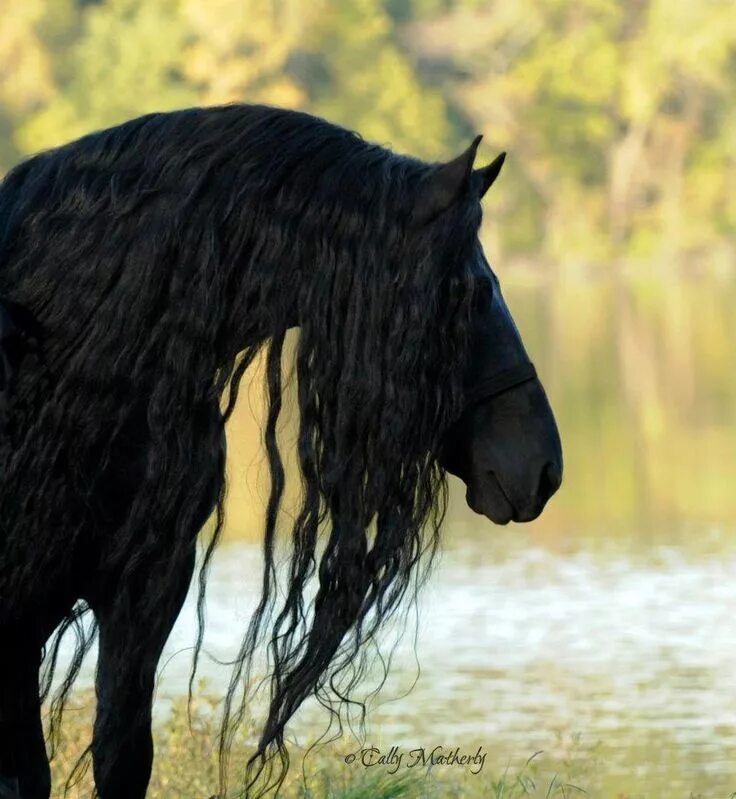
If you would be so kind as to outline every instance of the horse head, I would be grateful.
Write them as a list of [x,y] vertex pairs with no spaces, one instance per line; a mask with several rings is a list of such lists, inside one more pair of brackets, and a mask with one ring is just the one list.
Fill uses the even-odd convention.
[[[502,294],[499,281],[486,259],[481,245],[478,241],[468,267],[474,288],[468,361],[465,379],[465,409],[461,417],[445,436],[439,462],[446,470],[462,479],[467,486],[466,499],[470,508],[499,524],[530,521],[536,518],[561,484],[563,466],[561,444],[556,422],[543,386],[527,354],[520,334]],[[505,152],[484,168],[473,170],[475,154],[480,140],[480,135],[460,157],[439,167],[431,177],[415,214],[422,223],[440,214],[465,193],[472,192],[481,200],[499,174],[505,158]]]

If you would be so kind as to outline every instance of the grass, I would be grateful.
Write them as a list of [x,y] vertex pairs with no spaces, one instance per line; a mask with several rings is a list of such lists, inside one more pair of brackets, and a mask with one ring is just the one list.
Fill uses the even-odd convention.
[[[509,766],[500,774],[491,774],[486,765],[475,775],[461,767],[444,765],[395,768],[381,764],[366,767],[357,760],[348,765],[345,760],[356,751],[346,736],[340,741],[317,748],[304,759],[304,751],[290,745],[291,767],[285,783],[278,795],[279,799],[458,799],[467,797],[471,799],[571,799],[586,793],[571,782],[568,775],[550,771],[542,753],[536,753],[518,767]],[[216,700],[205,697],[194,699],[190,726],[183,697],[175,700],[166,719],[154,726],[156,754],[148,799],[208,799],[216,791],[218,770],[216,752],[218,718]],[[64,786],[78,759],[91,739],[94,701],[91,694],[81,693],[73,697],[64,719],[60,744],[52,761],[53,797],[59,799],[64,796]],[[246,725],[235,741],[231,757],[233,788],[237,785],[237,767],[245,763],[255,731]],[[66,796],[70,799],[88,798],[93,787],[89,767],[77,783],[69,786]]]
[[[538,752],[505,760],[502,741],[497,742],[497,748],[483,747],[488,756],[478,773],[470,773],[466,767],[443,765],[408,767],[408,757],[400,767],[383,764],[365,767],[356,757],[356,742],[347,735],[334,743],[314,748],[305,759],[305,750],[290,744],[291,768],[277,799],[665,799],[736,799],[736,779],[722,773],[709,776],[702,769],[694,779],[692,766],[679,761],[680,750],[669,746],[660,733],[655,741],[632,737],[623,767],[611,768],[611,752],[601,744],[585,745],[579,736],[566,736],[552,752]],[[208,799],[214,795],[218,781],[217,747],[218,701],[201,691],[193,702],[191,726],[187,720],[186,703],[182,698],[172,701],[171,710],[154,728],[156,755],[148,799]],[[91,737],[94,703],[92,695],[80,693],[73,697],[64,720],[61,743],[51,764],[54,784],[53,799],[64,797],[64,784]],[[248,722],[236,739],[231,756],[232,797],[237,796],[238,769],[245,764],[257,730]],[[88,799],[92,789],[91,768],[66,794],[69,799]],[[383,753],[389,751],[389,744],[380,746]],[[663,752],[669,753],[663,762]]]

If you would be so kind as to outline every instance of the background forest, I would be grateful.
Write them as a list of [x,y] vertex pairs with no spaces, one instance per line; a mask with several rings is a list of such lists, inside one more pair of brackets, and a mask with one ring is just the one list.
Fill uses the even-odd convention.
[[420,156],[440,159],[464,146],[475,132],[485,132],[487,146],[511,151],[509,173],[493,211],[496,256],[601,263],[621,256],[685,261],[706,257],[711,266],[732,262],[736,218],[736,5],[722,0],[579,0],[517,0],[511,4],[482,0],[3,0],[0,52],[0,170],[26,154],[149,111],[241,100],[303,108],[360,131],[365,137]]

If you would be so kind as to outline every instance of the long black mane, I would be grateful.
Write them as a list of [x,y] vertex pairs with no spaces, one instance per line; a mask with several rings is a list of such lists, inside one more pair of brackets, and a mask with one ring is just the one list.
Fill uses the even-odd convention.
[[[426,225],[413,222],[412,211],[435,167],[363,141],[358,135],[304,114],[265,107],[236,105],[145,116],[27,160],[8,174],[0,187],[0,293],[32,311],[43,331],[41,354],[21,371],[0,449],[0,536],[15,566],[11,583],[0,587],[6,609],[40,602],[39,585],[67,585],[78,552],[101,553],[106,565],[120,563],[123,577],[145,574],[145,564],[166,552],[168,573],[176,576],[191,545],[198,509],[189,500],[212,476],[192,468],[192,452],[217,446],[221,426],[208,427],[208,409],[217,406],[219,423],[231,416],[245,370],[265,347],[267,406],[265,444],[272,483],[265,518],[262,596],[240,650],[226,702],[221,745],[223,783],[234,729],[246,702],[241,689],[257,645],[267,638],[271,672],[270,709],[246,779],[267,781],[275,762],[285,767],[284,726],[305,698],[314,693],[325,703],[349,701],[361,647],[399,607],[419,563],[431,563],[445,504],[445,481],[436,457],[441,439],[462,410],[462,376],[467,347],[472,285],[468,270],[482,213],[477,199],[462,200]],[[274,555],[286,478],[276,429],[282,407],[282,358],[286,329],[300,327],[295,357],[299,419],[297,451],[302,491],[291,529],[287,575],[278,575]],[[108,479],[135,419],[142,419],[156,454],[123,506],[107,507]],[[200,612],[209,562],[222,530],[224,492],[219,492],[215,527],[200,576]],[[145,594],[152,610],[163,600],[163,589],[151,584]],[[163,543],[160,519],[177,519]],[[316,599],[307,602],[306,587],[317,576]],[[90,553],[89,570],[101,566]]]

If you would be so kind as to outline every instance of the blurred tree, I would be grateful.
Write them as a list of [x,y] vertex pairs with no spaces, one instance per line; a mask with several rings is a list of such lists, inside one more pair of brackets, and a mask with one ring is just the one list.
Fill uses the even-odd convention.
[[43,18],[45,7],[43,0],[29,0],[25,3],[14,3],[4,0],[2,11],[3,23],[0,27],[0,103],[11,112],[21,113],[30,110],[49,98],[53,90],[53,78],[49,55],[38,32],[39,22]]
[[507,253],[599,262],[626,255],[669,259],[705,250],[725,263],[734,255],[736,196],[729,190],[736,172],[736,4],[722,0],[593,0],[518,0],[512,4],[485,0],[169,0],[2,0],[4,13],[0,41],[0,168],[6,168],[21,155],[152,110],[241,100],[304,108],[361,131],[366,138],[431,159],[447,157],[476,129],[487,133],[485,146],[510,149],[511,176],[494,207],[499,239]]
[[26,152],[54,145],[96,129],[116,124],[128,118],[156,110],[165,110],[197,103],[197,93],[187,83],[181,71],[182,50],[186,42],[187,27],[180,11],[180,0],[109,0],[101,4],[84,5],[82,30],[69,50],[67,63],[63,53],[57,53],[59,91],[39,110],[32,114],[18,130],[17,141]]
[[[52,55],[47,48],[41,32],[42,24],[47,14],[47,3],[43,0],[30,0],[20,3],[9,0],[1,0],[0,7],[2,22],[0,26],[0,173],[9,167],[21,154],[15,140],[15,130],[25,117],[49,101],[55,91],[55,85]],[[57,25],[47,24],[48,29],[63,28],[64,16],[68,22],[73,14],[73,5],[62,1],[56,6],[53,21]]]
[[259,102],[290,107],[302,107],[306,98],[304,89],[290,70],[290,60],[318,6],[296,0],[185,0],[184,15],[192,40],[184,52],[183,69],[187,78],[198,90],[201,102],[208,104],[238,101]]
[[[512,4],[456,0],[452,13],[411,25],[407,39],[413,52],[426,61],[441,62],[454,78],[450,92],[467,115],[489,131],[489,138],[512,151],[511,165],[517,169],[516,194],[505,203],[506,242],[524,252],[540,246],[547,255],[560,260],[576,254],[594,261],[623,254],[669,255],[686,241],[690,218],[704,219],[699,197],[686,189],[688,168],[698,162],[699,178],[722,229],[733,231],[733,205],[711,166],[717,157],[728,175],[733,174],[733,99],[736,86],[733,69],[736,47],[736,5],[722,0],[683,0],[674,5],[663,0],[582,0],[574,4],[561,0],[520,0]],[[693,241],[710,239],[717,232],[706,224]]]
[[423,86],[413,63],[398,41],[392,20],[382,0],[326,0],[303,45],[316,63],[309,89],[311,111],[360,131],[364,137],[399,150],[432,159],[445,157],[452,135],[447,106],[440,92]]

